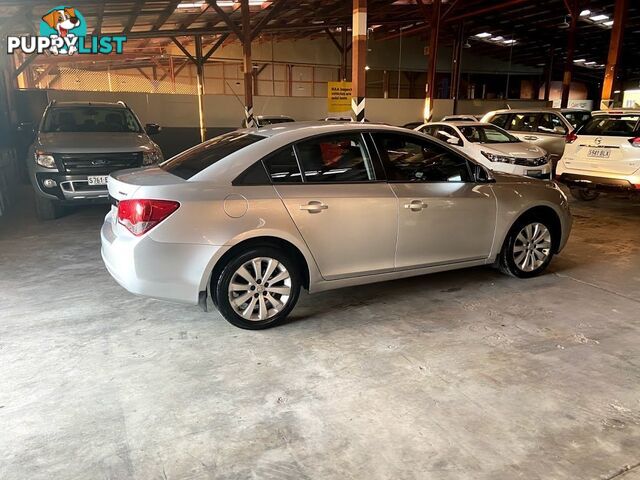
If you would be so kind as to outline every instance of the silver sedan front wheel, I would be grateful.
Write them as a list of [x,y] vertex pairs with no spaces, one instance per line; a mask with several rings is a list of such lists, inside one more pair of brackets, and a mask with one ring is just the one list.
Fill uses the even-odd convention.
[[266,257],[256,257],[245,262],[237,268],[231,277],[228,287],[228,296],[229,302],[235,313],[247,321],[264,321],[273,318],[285,308],[291,296],[292,284],[291,276],[284,264],[274,258]]
[[513,244],[513,259],[518,268],[524,272],[532,272],[538,269],[545,264],[551,253],[552,244],[550,231],[544,224],[537,222],[533,222],[524,226],[517,235]]

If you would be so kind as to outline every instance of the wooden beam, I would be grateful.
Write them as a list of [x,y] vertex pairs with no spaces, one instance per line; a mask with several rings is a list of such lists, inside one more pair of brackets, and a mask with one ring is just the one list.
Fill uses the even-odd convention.
[[616,0],[614,14],[614,22],[612,27],[606,69],[602,88],[601,101],[601,109],[613,108],[613,94],[618,68],[618,62],[620,57],[628,7],[628,0]]
[[104,14],[104,2],[99,4],[98,4],[97,8],[96,19],[96,23],[95,27],[93,31],[93,35],[100,35],[101,33]]
[[367,52],[367,0],[353,0],[353,6],[352,43],[353,47],[352,52],[352,107],[354,120],[360,122],[364,122],[366,118],[365,110],[366,96],[366,74]]
[[244,92],[245,100],[245,108],[246,124],[249,129],[255,126],[253,111],[253,75],[252,52],[251,44],[252,42],[252,37],[250,19],[250,12],[248,0],[241,0],[242,29],[242,33],[240,37],[242,41],[243,53]]
[[571,7],[570,12],[572,10],[570,26],[568,32],[566,57],[565,62],[563,77],[561,104],[561,108],[566,108],[568,104],[574,64],[575,44],[578,14],[578,0],[569,0],[571,3]]
[[251,39],[255,39],[260,33],[267,24],[284,8],[288,1],[289,0],[279,0],[277,4],[272,4],[271,9],[253,28],[251,32]]
[[425,107],[424,111],[425,121],[431,120],[432,116],[435,97],[437,61],[437,54],[439,39],[440,19],[442,0],[433,0],[430,25],[431,27],[429,45],[429,61],[427,74]]
[[124,35],[130,33],[144,5],[144,0],[137,0],[127,22],[123,31]]
[[230,17],[227,13],[223,11],[221,7],[218,6],[216,0],[207,0],[207,2],[216,12],[219,15],[229,28],[237,37],[240,41],[244,41],[243,33],[240,29]]
[[194,63],[198,64],[197,63],[196,57],[193,56],[175,37],[171,37],[172,42]]
[[34,52],[34,53],[29,54],[29,55],[23,62],[13,73],[14,73],[14,77],[17,77],[38,57],[38,54]]
[[156,21],[153,25],[151,29],[152,31],[156,31],[160,29],[173,14],[181,0],[171,0],[166,8],[162,12],[158,17]]
[[329,38],[338,50],[341,53],[343,49],[343,45],[339,42],[337,40],[333,34],[330,30],[331,29],[326,28],[325,31]]
[[226,34],[221,35],[216,42],[207,52],[203,57],[203,61],[205,62],[210,58],[226,40],[229,36],[230,34],[228,33],[224,33]]

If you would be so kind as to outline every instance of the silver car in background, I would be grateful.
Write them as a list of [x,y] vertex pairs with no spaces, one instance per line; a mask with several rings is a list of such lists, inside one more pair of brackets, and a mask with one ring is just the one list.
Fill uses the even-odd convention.
[[491,172],[441,141],[402,128],[372,124],[316,122],[284,124],[229,133],[198,145],[154,167],[117,172],[110,176],[108,186],[113,205],[102,226],[102,257],[109,272],[128,291],[138,294],[205,307],[209,297],[227,320],[238,327],[250,329],[266,328],[282,322],[293,309],[302,286],[312,292],[493,263],[509,275],[526,278],[540,274],[566,243],[572,224],[566,197],[555,183]]
[[545,109],[506,109],[489,112],[485,114],[481,121],[499,126],[524,141],[532,143],[544,149],[550,156],[554,167],[563,155],[565,146],[565,137],[579,124],[589,118],[589,112],[584,110],[566,110],[547,108]]

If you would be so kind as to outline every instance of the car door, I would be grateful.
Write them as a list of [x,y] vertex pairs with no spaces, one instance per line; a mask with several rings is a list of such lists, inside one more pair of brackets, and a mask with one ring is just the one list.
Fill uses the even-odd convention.
[[397,227],[397,199],[390,187],[376,170],[363,135],[358,132],[342,132],[313,137],[286,148],[264,161],[279,194],[314,258],[323,277],[327,280],[392,271],[394,267]]
[[534,134],[523,137],[524,140],[529,141],[544,149],[548,153],[556,160],[560,158],[564,152],[565,142],[565,136],[569,133],[569,129],[562,118],[557,114],[550,111],[545,113],[538,113],[537,118],[535,132]]
[[496,202],[494,193],[489,184],[475,183],[468,160],[463,156],[440,144],[418,136],[399,133],[375,132],[373,136],[389,182],[399,201],[398,210],[398,235],[395,264],[397,269],[437,265],[484,259],[490,255],[495,229],[496,215]]

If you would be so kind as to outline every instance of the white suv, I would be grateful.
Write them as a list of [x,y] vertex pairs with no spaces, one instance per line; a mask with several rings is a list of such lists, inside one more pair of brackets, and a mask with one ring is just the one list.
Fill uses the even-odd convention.
[[635,193],[640,193],[640,110],[622,109],[620,110],[596,111],[592,113],[592,118],[566,136],[566,145],[564,154],[557,167],[557,179],[569,186],[574,197],[581,200],[595,200],[601,191],[613,191]]

